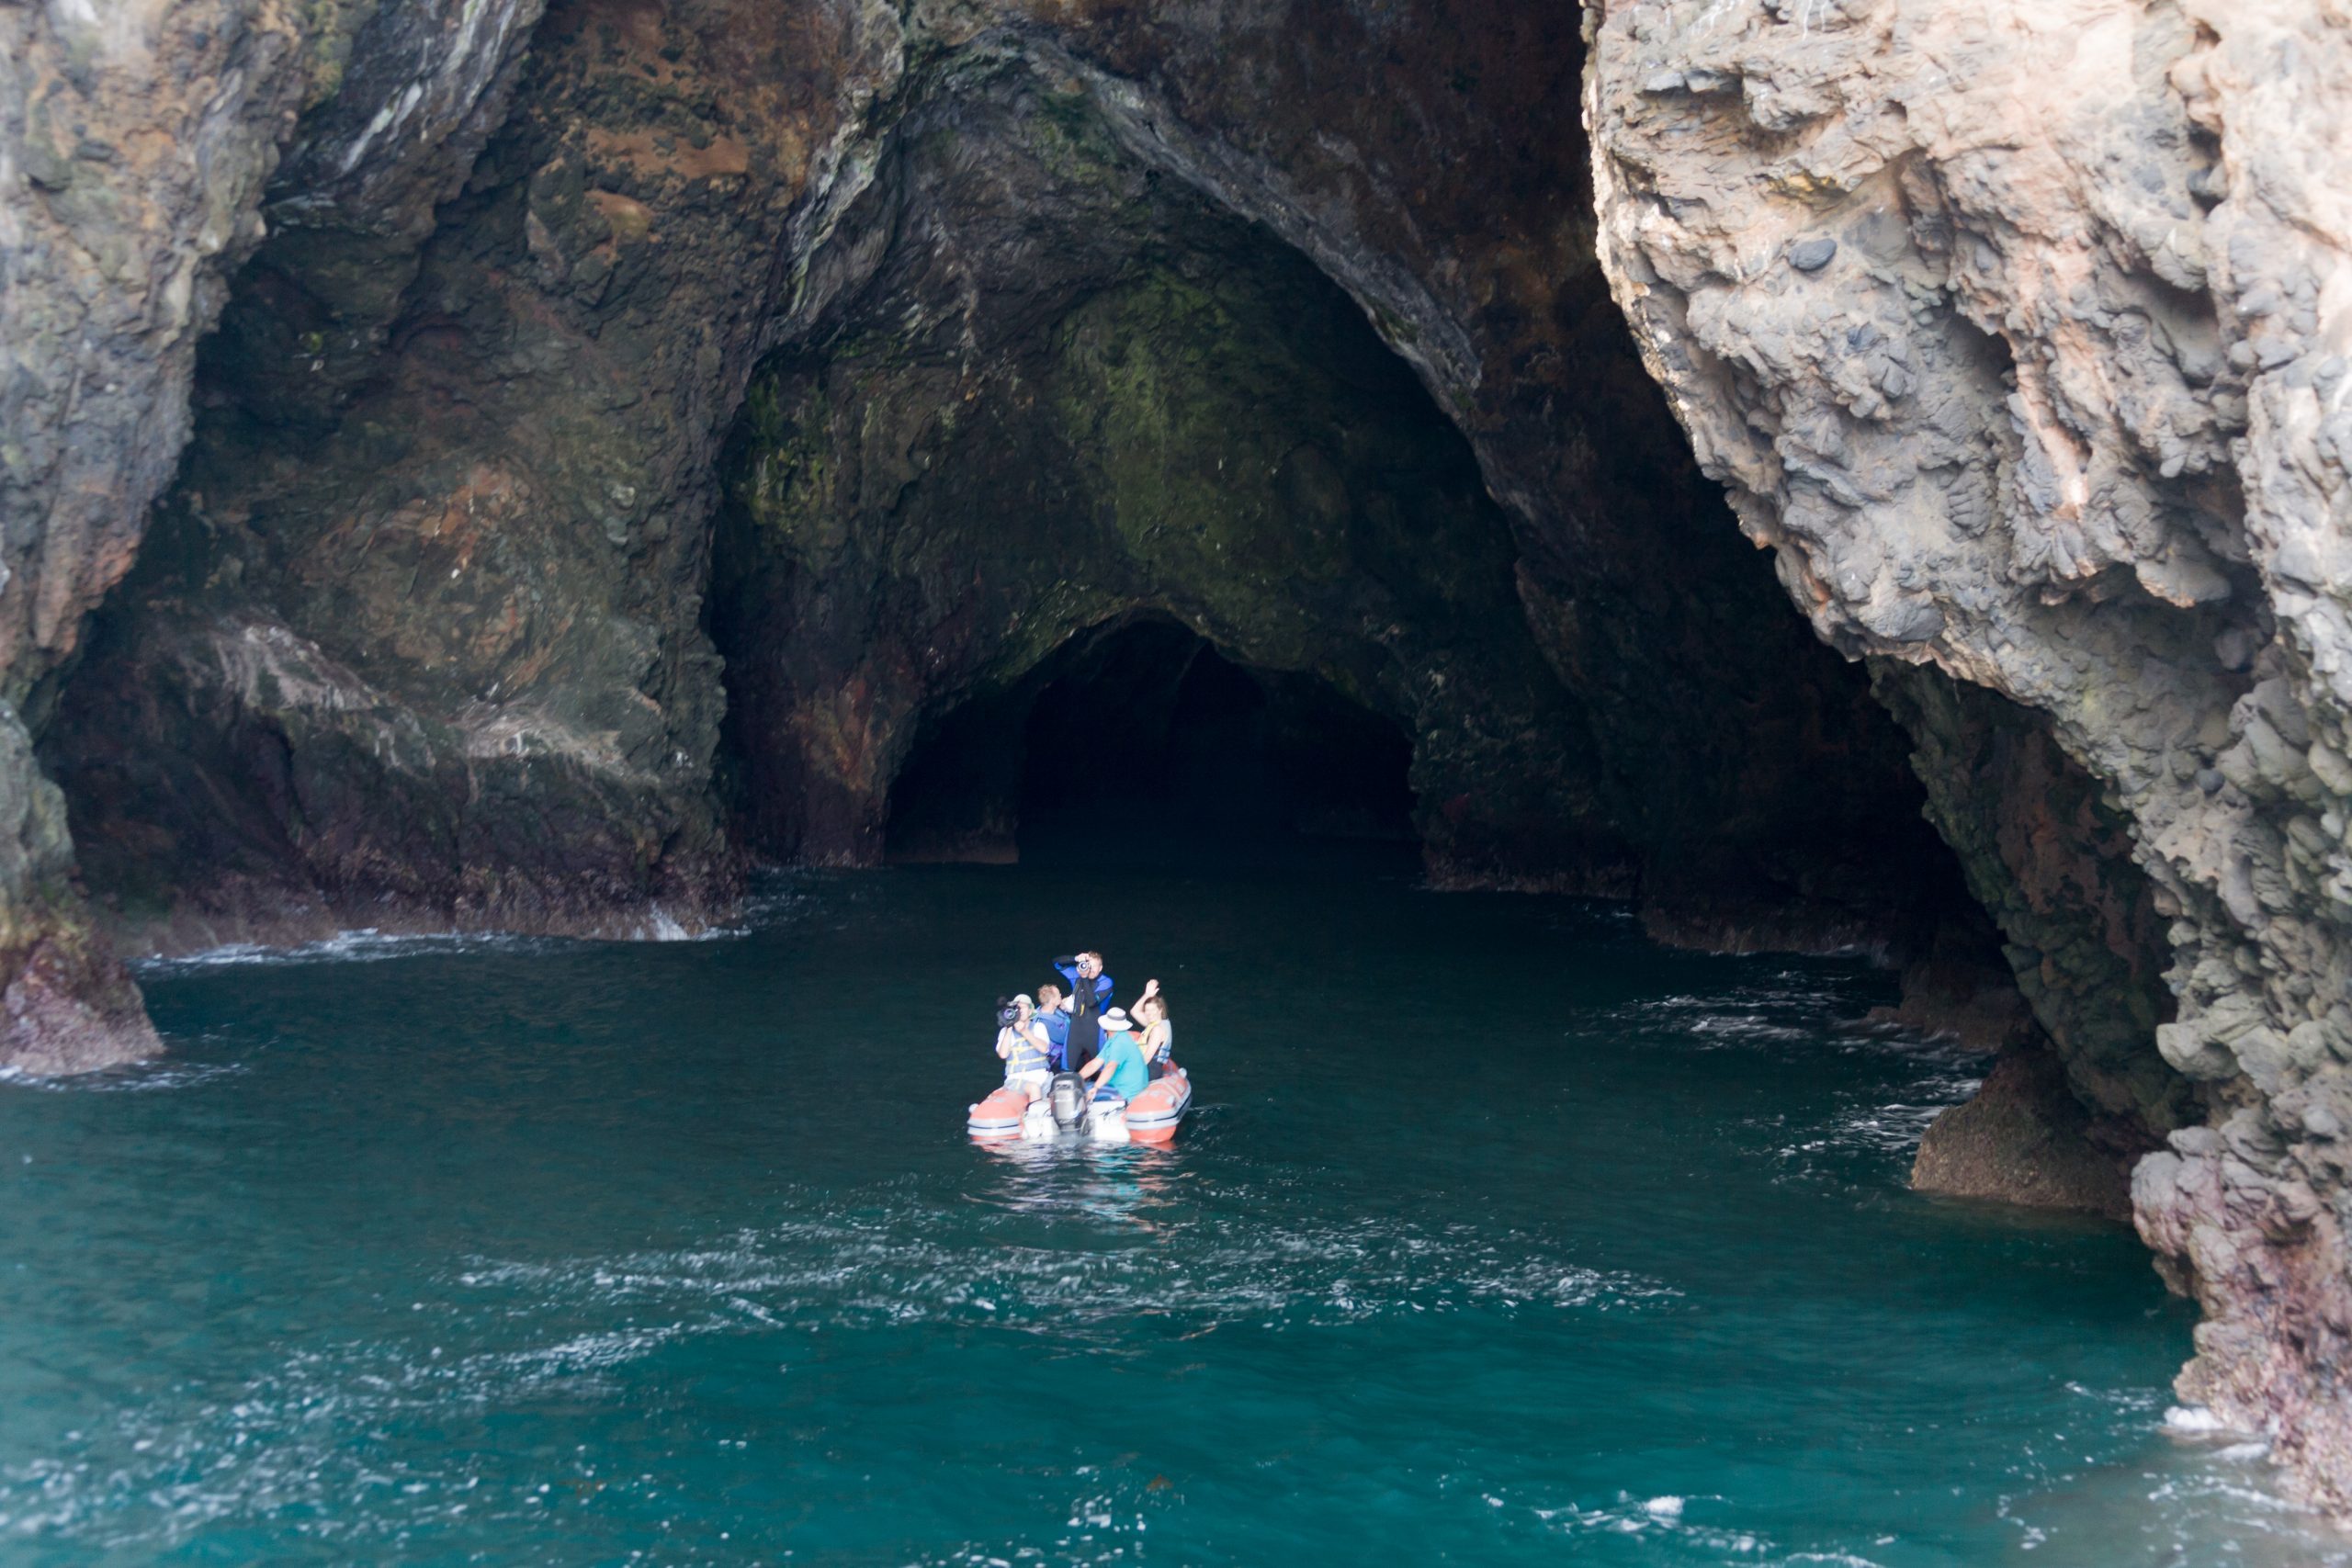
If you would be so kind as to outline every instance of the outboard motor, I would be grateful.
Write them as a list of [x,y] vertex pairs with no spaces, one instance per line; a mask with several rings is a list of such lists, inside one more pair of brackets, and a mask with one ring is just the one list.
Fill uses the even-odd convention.
[[1055,1075],[1049,1084],[1048,1098],[1055,1124],[1064,1130],[1073,1130],[1084,1126],[1088,1113],[1089,1088],[1078,1073],[1066,1071]]

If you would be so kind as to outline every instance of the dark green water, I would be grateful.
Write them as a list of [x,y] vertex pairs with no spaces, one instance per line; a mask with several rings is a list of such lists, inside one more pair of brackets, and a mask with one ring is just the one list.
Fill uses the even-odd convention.
[[[842,1562],[2285,1563],[2346,1560],[2344,1545],[2273,1504],[2249,1451],[2167,1436],[2162,1417],[2191,1324],[2125,1232],[1917,1198],[1902,1185],[1917,1128],[1971,1079],[1965,1058],[1833,1028],[1886,996],[1885,978],[1850,963],[1713,959],[1650,949],[1618,915],[1566,901],[1422,894],[1403,873],[1098,878],[1032,869],[908,871],[793,883],[744,937],[665,945],[348,942],[307,959],[183,965],[146,976],[173,1061],[93,1087],[0,1086],[0,1562]],[[1105,948],[1128,996],[1151,974],[1170,992],[1201,1108],[1172,1150],[988,1152],[965,1141],[962,1111],[993,1078],[987,1003],[1082,941]]]

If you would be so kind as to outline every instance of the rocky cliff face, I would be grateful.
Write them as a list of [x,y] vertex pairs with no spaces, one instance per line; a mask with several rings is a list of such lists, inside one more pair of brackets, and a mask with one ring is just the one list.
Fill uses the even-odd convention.
[[693,925],[730,898],[734,879],[707,788],[720,707],[716,660],[700,626],[714,460],[781,289],[820,148],[865,80],[849,21],[719,7],[665,24],[660,9],[572,6],[539,27],[515,107],[423,221],[367,228],[335,219],[320,191],[295,184],[271,204],[289,224],[258,254],[198,378],[201,437],[70,706],[131,719],[62,724],[49,747],[73,790],[86,868],[159,941],[187,942],[361,924],[481,925],[627,933]]
[[[910,309],[931,291],[914,278],[882,286],[858,321],[874,328],[816,364],[783,360],[758,382],[719,541],[718,641],[727,659],[741,803],[754,845],[786,858],[866,864],[880,856],[891,785],[916,739],[966,704],[997,702],[1026,687],[1047,658],[1082,634],[1146,614],[1170,616],[1255,668],[1312,675],[1412,737],[1420,835],[1433,863],[1454,874],[1587,880],[1615,872],[1626,850],[1583,826],[1600,819],[1590,727],[1538,649],[1520,604],[1509,533],[1460,438],[1346,299],[1294,255],[1179,202],[1174,232],[1125,230],[1117,201],[1067,231],[1041,232],[1028,279],[1056,316]],[[978,243],[943,221],[926,265]],[[954,344],[907,342],[910,319],[949,328]],[[1020,155],[999,146],[976,154],[1001,172]],[[1056,273],[1069,265],[1093,272],[1091,289]],[[957,190],[918,168],[910,184]]]
[[[2174,1018],[2108,1006],[2108,1025],[2144,1030],[2209,1111],[2138,1167],[2133,1196],[2140,1229],[2208,1311],[2183,1392],[2261,1431],[2317,1498],[2341,1507],[2352,1495],[2352,1411],[2339,1371],[2352,1292],[2343,1239],[2352,862],[2346,852],[2347,650],[2344,578],[2346,228],[2340,196],[2352,175],[2340,123],[2352,35],[2324,8],[2286,3],[1952,6],[1878,0],[1747,6],[1675,1],[1598,8],[1587,90],[1605,261],[1617,296],[1699,453],[1819,632],[1833,643],[1984,686],[2031,710],[2127,840],[2169,942]],[[2136,1099],[2159,1079],[2043,1010],[2081,1087],[2096,1077]],[[2106,964],[2137,994],[2134,924],[2119,908]],[[1929,717],[1928,750],[1949,745],[1952,726]],[[2030,905],[2032,876],[1999,845]]]
[[871,276],[754,383],[718,541],[714,633],[726,660],[739,802],[753,848],[786,858],[856,865],[880,858],[891,786],[916,739],[965,703],[1001,705],[1074,637],[1144,614],[1172,617],[1259,669],[1312,674],[1413,737],[1423,842],[1447,874],[1589,883],[1621,874],[1629,851],[1605,829],[1591,725],[1543,654],[1521,607],[1510,532],[1461,437],[1344,294],[1297,255],[1127,156],[1090,96],[1004,62],[910,111],[868,196],[830,245],[875,257]]
[[[82,902],[60,803],[35,764],[24,716],[42,716],[58,673],[77,653],[86,615],[131,565],[152,502],[171,475],[189,429],[188,387],[198,339],[220,312],[228,277],[265,234],[260,197],[284,153],[293,150],[316,208],[428,226],[435,182],[463,173],[482,130],[501,115],[513,61],[538,12],[530,0],[470,0],[395,6],[297,8],[212,0],[173,8],[15,6],[0,16],[0,794],[15,833],[0,862],[0,998],[8,1017],[0,1064],[51,1070],[93,1066],[156,1048],[136,991]],[[298,116],[327,98],[337,104],[296,144]]]

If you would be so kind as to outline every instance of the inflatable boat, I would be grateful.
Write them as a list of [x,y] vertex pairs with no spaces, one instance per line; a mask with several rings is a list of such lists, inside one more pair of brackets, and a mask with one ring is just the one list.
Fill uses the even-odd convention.
[[967,1130],[976,1139],[1045,1142],[1069,1137],[1101,1143],[1169,1143],[1190,1106],[1193,1091],[1183,1067],[1170,1066],[1130,1101],[1091,1100],[1089,1086],[1074,1073],[1055,1074],[1045,1095],[1034,1100],[1007,1085],[968,1108]]

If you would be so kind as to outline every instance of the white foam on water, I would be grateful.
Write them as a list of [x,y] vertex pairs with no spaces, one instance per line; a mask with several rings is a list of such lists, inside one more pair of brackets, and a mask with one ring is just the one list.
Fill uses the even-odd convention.
[[2071,1379],[2062,1386],[2069,1393],[2116,1408],[2153,1416],[2165,1402],[2164,1391],[2143,1387],[2095,1388]]
[[659,905],[649,905],[644,916],[614,938],[570,937],[501,931],[388,932],[377,928],[348,929],[328,937],[297,944],[228,943],[187,954],[134,960],[130,966],[141,977],[162,978],[225,967],[285,965],[337,962],[369,962],[418,956],[488,953],[529,954],[555,953],[601,941],[638,941],[664,943],[728,941],[746,936],[758,924],[773,923],[807,900],[803,896],[785,892],[751,901],[744,923],[689,929]]
[[416,956],[484,952],[524,953],[554,952],[571,944],[567,939],[492,932],[389,933],[374,929],[358,929],[305,943],[283,947],[251,943],[231,943],[185,955],[138,960],[130,967],[141,977],[166,977],[220,968],[287,965],[340,962],[371,962]]
[[[105,1449],[115,1456],[99,1464],[75,1431],[67,1450],[0,1470],[0,1502],[11,1506],[0,1534],[68,1534],[118,1551],[182,1540],[213,1520],[266,1517],[289,1510],[317,1514],[321,1530],[354,1536],[441,1518],[454,1521],[489,1500],[469,1496],[481,1479],[465,1470],[370,1459],[352,1450],[350,1433],[424,1413],[513,1408],[558,1390],[573,1398],[604,1383],[608,1374],[684,1337],[731,1326],[721,1316],[571,1333],[537,1347],[454,1355],[432,1340],[453,1327],[445,1310],[425,1314],[420,1340],[356,1340],[293,1353],[232,1393],[161,1421],[143,1405],[119,1412]],[[366,1517],[369,1500],[396,1485],[405,1501],[395,1518],[338,1527],[338,1516]]]
[[2203,1406],[2163,1406],[2162,1394],[2129,1394],[2067,1384],[2069,1391],[2144,1417],[2155,1445],[2134,1463],[2085,1468],[2039,1478],[2027,1489],[2000,1500],[1998,1514],[2021,1530],[2021,1546],[2058,1567],[2129,1562],[2201,1565],[2227,1562],[2244,1568],[2352,1568],[2352,1539],[2285,1495],[2268,1461],[2269,1444],[2248,1439]]
[[1816,973],[1792,968],[1727,990],[1651,998],[1612,1009],[1601,1020],[1619,1028],[1679,1036],[1685,1049],[1811,1055],[1817,1053],[1902,1065],[1913,1069],[1905,1084],[1883,1086],[1878,1096],[1896,1089],[1901,1099],[1849,1097],[1847,1106],[1778,1146],[1777,1156],[1804,1168],[1824,1156],[1877,1155],[1905,1157],[1915,1152],[1928,1125],[1946,1110],[1967,1100],[1981,1085],[1984,1056],[1949,1041],[1894,1029],[1857,1030],[1830,1021],[1859,1010],[1855,997]]
[[1555,1531],[1630,1537],[1671,1544],[1675,1550],[1704,1552],[1715,1562],[1770,1565],[1804,1560],[1804,1554],[1787,1557],[1767,1534],[1734,1524],[1691,1521],[1685,1517],[1688,1506],[1695,1501],[1725,1506],[1729,1500],[1720,1495],[1698,1497],[1667,1495],[1641,1497],[1621,1491],[1614,1503],[1595,1506],[1529,1506],[1526,1512]]
[[533,1312],[570,1317],[627,1310],[633,1319],[854,1328],[881,1323],[978,1325],[1065,1339],[1098,1333],[1111,1340],[1141,1311],[1201,1331],[1225,1325],[1300,1328],[1341,1325],[1419,1314],[1641,1311],[1670,1306],[1680,1293],[1663,1280],[1564,1259],[1540,1239],[1460,1224],[1434,1228],[1390,1220],[1272,1228],[1231,1216],[1156,1212],[1151,1224],[1167,1247],[1097,1250],[972,1244],[967,1216],[910,1206],[901,1211],[794,1221],[703,1248],[635,1253],[557,1264],[477,1258],[450,1280],[457,1296],[522,1294]]
[[0,1083],[35,1091],[56,1093],[137,1093],[187,1089],[249,1072],[248,1065],[242,1062],[190,1063],[168,1056],[64,1077],[37,1075],[0,1066]]

